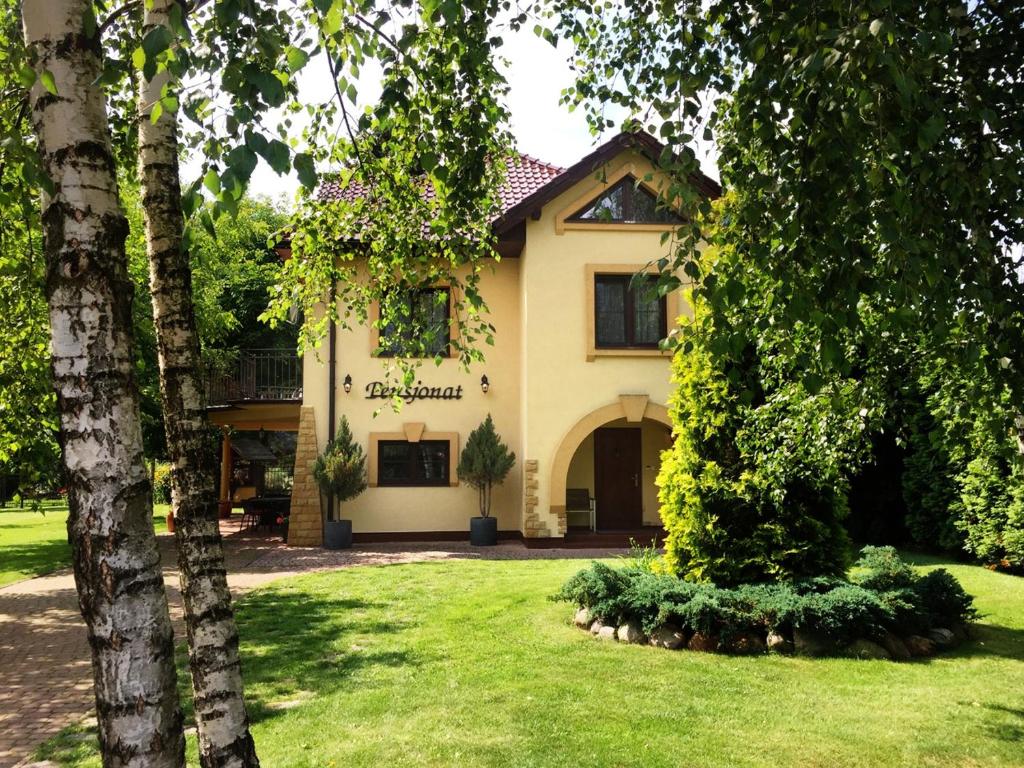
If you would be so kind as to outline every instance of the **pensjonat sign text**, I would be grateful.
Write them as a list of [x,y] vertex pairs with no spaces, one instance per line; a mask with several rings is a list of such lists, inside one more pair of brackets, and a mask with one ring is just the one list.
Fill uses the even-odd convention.
[[410,404],[417,400],[457,400],[462,399],[462,386],[433,387],[425,385],[420,380],[412,387],[396,387],[386,386],[382,381],[372,381],[365,388],[365,399],[390,399],[397,397]]

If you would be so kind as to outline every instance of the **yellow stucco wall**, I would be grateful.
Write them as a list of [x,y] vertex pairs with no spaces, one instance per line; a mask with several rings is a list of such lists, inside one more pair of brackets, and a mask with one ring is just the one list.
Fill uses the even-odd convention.
[[[527,458],[538,460],[540,511],[552,529],[556,527],[556,517],[549,508],[552,463],[564,436],[583,416],[614,402],[623,394],[646,394],[653,403],[666,405],[671,387],[668,356],[601,356],[587,360],[588,298],[584,277],[587,265],[635,264],[638,269],[666,254],[669,246],[661,243],[660,232],[597,224],[590,229],[572,229],[558,235],[555,221],[576,205],[585,193],[599,194],[599,182],[588,178],[545,206],[539,221],[528,221],[521,280],[524,294],[524,444]],[[644,157],[630,152],[621,154],[607,169],[610,178],[621,165],[632,165],[638,177],[653,170]],[[645,520],[656,521],[647,508],[656,509],[653,472],[644,471]],[[681,311],[690,311],[684,302],[680,303]]]
[[[493,491],[492,514],[498,518],[499,530],[520,530],[522,456],[519,411],[520,392],[519,261],[509,259],[483,271],[479,289],[487,298],[491,321],[497,329],[494,347],[486,347],[486,361],[465,372],[455,359],[443,360],[439,366],[425,360],[416,377],[426,386],[463,387],[461,400],[424,400],[406,404],[396,414],[384,400],[365,398],[367,383],[384,379],[389,360],[371,356],[371,331],[366,325],[339,331],[337,347],[337,414],[347,417],[356,439],[368,450],[372,433],[402,433],[405,424],[422,423],[426,433],[458,433],[457,450],[461,450],[470,432],[490,413],[500,436],[517,455],[517,463],[504,483]],[[478,514],[478,492],[463,484],[453,487],[371,487],[354,500],[344,504],[341,516],[353,520],[353,532],[468,531],[469,518]],[[316,404],[317,433],[321,448],[327,444],[327,356],[326,342],[317,355],[307,352],[304,362],[304,402]],[[353,387],[347,395],[342,388],[345,375],[352,375]],[[490,390],[483,394],[480,379],[486,373]]]
[[[584,180],[544,207],[539,220],[528,219],[526,245],[520,258],[503,260],[482,276],[480,290],[489,306],[496,333],[494,347],[483,347],[486,361],[465,373],[455,360],[423,364],[418,377],[428,386],[463,386],[461,401],[420,401],[405,406],[399,414],[363,396],[368,382],[381,379],[387,361],[370,356],[371,332],[366,326],[339,332],[337,351],[337,410],[349,420],[357,440],[368,447],[371,433],[400,433],[408,423],[422,423],[427,432],[458,432],[460,451],[470,431],[490,412],[500,435],[516,453],[517,465],[504,484],[495,490],[493,510],[501,530],[523,530],[527,509],[537,512],[543,535],[561,536],[562,526],[552,501],[551,471],[563,439],[581,419],[601,408],[617,403],[620,395],[645,394],[654,406],[667,404],[670,386],[668,356],[657,353],[592,356],[587,343],[592,292],[586,286],[601,265],[634,265],[638,269],[666,254],[669,247],[652,228],[596,224],[591,228],[565,228],[558,224],[585,195],[600,193],[600,183],[593,177]],[[353,519],[354,532],[467,531],[470,517],[477,514],[477,493],[464,485],[452,488],[371,488],[342,509],[342,517]],[[322,450],[327,440],[327,352],[325,348],[305,353],[303,404],[315,406],[316,432]],[[655,477],[658,451],[666,446],[665,427],[644,421],[644,522],[657,523]],[[639,177],[652,169],[648,161],[628,151],[607,166],[610,179],[626,164]],[[347,395],[341,387],[346,375],[351,375],[354,387]],[[480,377],[486,373],[491,384],[488,394],[481,391]],[[537,472],[523,473],[525,460],[536,460]]]

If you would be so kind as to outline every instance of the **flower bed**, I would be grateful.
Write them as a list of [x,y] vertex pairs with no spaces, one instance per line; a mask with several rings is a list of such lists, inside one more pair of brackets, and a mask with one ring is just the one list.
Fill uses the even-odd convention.
[[807,655],[838,655],[905,660],[915,656],[929,656],[967,638],[969,622],[976,617],[972,599],[951,574],[940,568],[920,576],[890,547],[866,547],[847,580],[829,577],[792,582],[745,585],[732,589],[687,582],[637,564],[617,569],[597,562],[573,576],[553,598],[576,604],[575,624],[602,639],[634,643],[645,642],[659,647],[735,653],[792,652]]

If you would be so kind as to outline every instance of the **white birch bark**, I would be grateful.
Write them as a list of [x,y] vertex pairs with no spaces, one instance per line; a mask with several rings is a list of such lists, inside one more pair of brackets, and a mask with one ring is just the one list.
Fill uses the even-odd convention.
[[[150,114],[171,80],[165,69],[148,80],[140,72],[139,93],[139,166],[150,273],[150,283],[159,358],[162,401],[167,445],[172,464],[171,481],[182,595],[185,611],[200,757],[205,768],[225,766],[250,767],[259,765],[245,707],[236,627],[227,582],[218,518],[216,457],[207,415],[200,363],[200,348],[193,307],[189,258],[183,247],[183,223],[178,162],[179,148],[176,111],[166,108],[154,123]],[[144,6],[143,35],[158,26],[165,26],[175,36],[169,20],[170,9],[177,0],[148,0]]]
[[43,167],[54,184],[54,195],[42,198],[53,372],[60,419],[60,438],[67,475],[70,511],[68,529],[80,606],[90,641],[100,742],[105,767],[174,768],[185,765],[182,720],[176,692],[172,631],[150,510],[150,487],[143,460],[141,429],[134,369],[131,318],[132,285],[128,276],[124,245],[128,224],[119,203],[104,97],[95,82],[100,72],[100,50],[89,0],[24,0],[23,23],[26,44],[40,78],[31,91],[32,117]]

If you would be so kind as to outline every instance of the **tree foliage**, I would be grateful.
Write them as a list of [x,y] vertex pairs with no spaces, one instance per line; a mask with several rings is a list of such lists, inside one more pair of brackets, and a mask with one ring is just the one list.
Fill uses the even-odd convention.
[[[453,351],[465,364],[482,356],[478,344],[493,342],[493,330],[477,287],[483,257],[493,255],[490,224],[498,209],[497,195],[509,142],[502,98],[506,88],[492,54],[501,41],[492,28],[499,9],[510,4],[491,0],[463,3],[399,3],[383,8],[372,2],[311,1],[317,22],[315,42],[294,57],[301,60],[320,50],[336,87],[334,100],[310,107],[311,121],[305,136],[311,155],[308,171],[300,176],[307,187],[315,186],[317,164],[337,169],[336,186],[347,191],[340,200],[305,199],[292,225],[293,257],[285,267],[282,286],[270,316],[279,320],[296,303],[305,310],[304,343],[319,342],[328,322],[368,322],[368,307],[375,302],[380,311],[373,325],[392,334],[390,348],[400,347],[400,359],[427,355],[423,331],[404,310],[410,291],[440,283],[449,284],[459,332],[451,334]],[[357,81],[367,59],[375,59],[382,68],[382,93],[372,107],[359,108]],[[344,311],[328,301],[326,314],[313,311],[334,290]],[[414,364],[403,365],[406,383],[412,383]]]
[[[839,430],[807,428],[864,422],[864,437],[881,428],[912,432],[895,391],[901,374],[916,382],[927,370],[964,385],[954,394],[957,409],[973,401],[1020,402],[1024,389],[1024,293],[1013,250],[1024,234],[1024,126],[1018,115],[1024,88],[1024,10],[1012,4],[945,2],[800,3],[654,2],[602,5],[564,0],[552,4],[553,31],[577,45],[577,81],[565,100],[584,105],[595,129],[606,126],[606,104],[626,110],[628,125],[641,125],[663,137],[668,147],[658,163],[671,179],[661,196],[681,203],[689,222],[675,232],[661,266],[663,289],[679,286],[678,269],[695,281],[696,320],[672,341],[694,359],[677,361],[679,438],[661,490],[675,567],[701,569],[729,561],[729,548],[716,546],[715,534],[726,528],[747,546],[731,548],[742,565],[756,542],[745,495],[728,496],[712,511],[703,506],[721,476],[788,496],[789,472],[814,478],[816,491],[841,497],[865,452]],[[1017,519],[1012,494],[995,495],[991,486],[1015,475],[1018,460],[999,448],[999,461],[971,459],[945,475],[963,514],[941,536]],[[734,195],[721,217],[694,194],[688,179],[697,162],[688,144],[697,136],[717,141],[722,179]],[[970,418],[971,446],[1008,445],[1005,407],[997,419]],[[943,407],[918,411],[919,426],[934,435]],[[937,458],[921,451],[912,484],[927,483],[921,472]],[[790,524],[797,545],[815,542],[818,528],[803,533]],[[935,444],[957,452],[956,436],[943,434]],[[719,259],[701,258],[702,240],[716,248]],[[691,382],[707,377],[717,400]],[[808,523],[822,520],[807,508],[796,515]],[[765,430],[759,445],[748,438],[755,425]],[[777,508],[784,521],[793,501]],[[994,531],[983,535],[988,542],[1002,541]]]
[[[723,369],[713,336],[702,331],[708,308],[700,294],[694,291],[695,314],[685,348],[673,358],[673,393],[670,403],[675,438],[672,448],[664,454],[658,480],[662,520],[666,530],[666,563],[670,570],[690,579],[728,585],[746,582],[800,578],[822,574],[842,575],[849,563],[849,545],[842,521],[847,512],[848,470],[864,453],[862,434],[867,422],[856,381],[839,378],[810,395],[795,376],[799,366],[790,353],[802,340],[789,334],[769,331],[748,341],[735,355],[742,363]],[[734,307],[731,317],[771,299],[775,285],[768,279],[752,285],[743,307]],[[711,252],[701,258],[722,270],[741,256],[735,249]]]
[[[813,337],[816,353],[804,362],[812,392],[825,372],[848,376],[857,363],[844,346],[843,333],[866,331],[865,302],[886,329],[913,328],[958,361],[983,358],[993,375],[1022,391],[1021,292],[1012,246],[1024,240],[1024,128],[1017,113],[1024,93],[1024,9],[1005,3],[922,2],[911,0],[851,4],[834,0],[814,3],[654,2],[613,6],[556,1],[557,31],[580,47],[577,85],[566,98],[586,103],[596,126],[605,102],[624,106],[638,123],[649,124],[679,156],[662,160],[675,181],[664,193],[707,213],[707,204],[695,199],[684,170],[693,169],[693,153],[686,146],[697,132],[707,131],[718,142],[722,180],[740,195],[733,226],[721,230],[721,237],[744,253],[744,265],[776,282],[775,299],[749,327],[726,324],[720,310],[749,288],[748,272],[717,274],[697,289],[711,309],[702,322],[716,335],[746,339],[769,324]],[[698,242],[687,228],[667,266],[684,266],[697,277],[703,274],[694,261]]]

